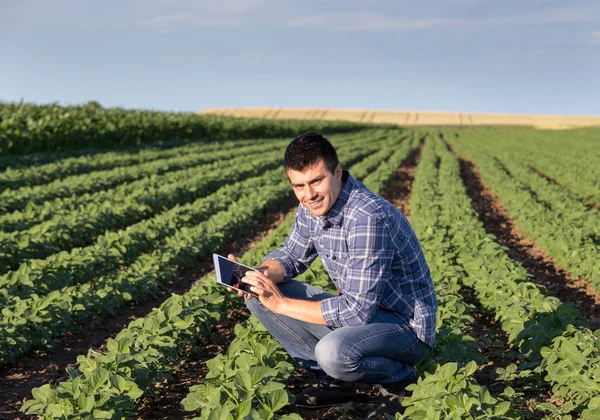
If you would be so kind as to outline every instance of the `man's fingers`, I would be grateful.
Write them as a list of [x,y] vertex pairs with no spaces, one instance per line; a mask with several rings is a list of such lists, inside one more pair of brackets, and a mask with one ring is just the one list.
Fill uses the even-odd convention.
[[236,255],[230,254],[229,253],[227,258],[229,259],[229,260],[237,262],[237,258],[234,256]]

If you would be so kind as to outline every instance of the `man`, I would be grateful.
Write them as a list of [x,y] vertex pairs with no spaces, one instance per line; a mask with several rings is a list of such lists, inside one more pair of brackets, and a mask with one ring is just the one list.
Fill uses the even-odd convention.
[[[296,397],[296,405],[315,408],[345,403],[356,397],[356,383],[384,384],[397,392],[381,391],[389,400],[384,404],[387,412],[399,411],[404,386],[417,378],[414,364],[420,361],[435,344],[435,330],[437,303],[428,267],[414,231],[402,213],[386,200],[372,192],[341,168],[335,149],[326,138],[316,132],[307,132],[295,138],[285,150],[284,168],[300,204],[293,227],[283,246],[266,256],[258,272],[247,272],[243,280],[259,298],[255,299],[247,295],[246,304],[250,310],[301,366],[320,375],[320,380]],[[292,279],[306,270],[318,255],[339,291],[337,296]]]

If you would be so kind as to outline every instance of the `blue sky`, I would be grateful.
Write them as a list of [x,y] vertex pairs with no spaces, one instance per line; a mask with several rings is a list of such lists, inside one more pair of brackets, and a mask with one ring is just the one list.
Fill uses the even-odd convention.
[[600,1],[470,0],[406,1],[402,0],[223,0],[216,1],[166,0],[0,0],[0,100],[71,104],[95,100],[106,106],[185,111],[195,111],[212,107],[300,107],[582,115],[600,115]]

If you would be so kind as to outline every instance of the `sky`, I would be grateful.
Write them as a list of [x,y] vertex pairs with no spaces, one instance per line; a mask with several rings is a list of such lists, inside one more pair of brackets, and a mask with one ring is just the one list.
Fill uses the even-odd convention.
[[574,115],[600,115],[600,4],[597,0],[573,1],[508,0],[500,1],[468,0],[214,0],[0,0],[0,101],[73,104],[96,100],[104,106],[193,112],[216,107],[290,107]]

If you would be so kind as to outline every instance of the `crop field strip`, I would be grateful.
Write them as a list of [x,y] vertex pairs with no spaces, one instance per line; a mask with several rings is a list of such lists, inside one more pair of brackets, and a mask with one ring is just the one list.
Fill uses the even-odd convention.
[[218,162],[204,166],[200,166],[198,172],[189,179],[181,182],[166,182],[157,190],[141,190],[142,194],[138,193],[135,201],[125,199],[121,205],[110,201],[101,201],[87,205],[80,210],[69,211],[68,209],[60,214],[55,214],[51,220],[39,224],[28,229],[4,234],[0,234],[0,248],[4,255],[0,254],[0,273],[6,272],[10,268],[15,269],[18,264],[27,259],[39,259],[76,246],[84,246],[94,240],[96,236],[108,229],[115,230],[132,224],[175,205],[182,204],[213,191],[226,183],[254,175],[261,170],[279,166],[283,150],[275,150],[262,155],[260,160],[250,160],[243,156],[231,160],[229,165],[224,167]]
[[[233,205],[242,209],[253,209],[256,205],[255,189],[271,192],[270,200],[275,203],[289,195],[289,187],[280,170],[273,170],[263,177],[247,180],[238,185],[225,189],[230,193],[244,192],[240,196],[224,200],[221,196],[212,197],[212,205],[200,200],[196,216],[200,220],[212,217],[194,227],[194,207],[175,210],[175,217],[165,218],[169,223],[163,229],[163,235],[167,238],[157,243],[161,237],[144,223],[140,229],[138,244],[132,242],[130,235],[123,235],[125,240],[121,243],[112,243],[107,253],[117,255],[112,265],[105,259],[97,259],[99,250],[91,248],[88,253],[88,259],[80,260],[81,254],[74,254],[73,266],[80,268],[88,263],[87,269],[80,271],[82,275],[78,278],[72,273],[61,272],[62,277],[51,279],[48,268],[38,274],[36,280],[31,281],[31,276],[25,279],[28,283],[10,284],[27,295],[36,290],[29,298],[19,295],[5,302],[4,314],[0,319],[0,334],[4,339],[0,354],[4,363],[21,354],[31,346],[44,346],[52,335],[69,330],[73,325],[91,317],[123,305],[124,301],[135,299],[153,292],[152,288],[165,281],[180,264],[176,259],[190,260],[191,256],[164,255],[170,249],[175,251],[178,247],[169,243],[179,241],[182,234],[190,238],[197,234],[208,247],[211,243],[218,249],[218,244],[224,244],[241,232],[240,227],[229,222],[224,225],[220,221],[226,219]],[[155,278],[144,272],[159,261],[162,266],[162,274]],[[118,267],[116,271],[100,276],[98,271],[113,266]],[[125,252],[116,253],[115,249],[130,250],[135,253],[124,260]],[[195,254],[204,254],[208,252],[196,244]],[[242,222],[250,217],[242,212],[236,215]],[[49,294],[40,296],[40,287],[48,287]],[[65,284],[76,280],[80,280],[73,287]],[[339,151],[342,156],[346,149],[342,146]],[[129,265],[129,269],[123,271],[123,265]],[[183,220],[177,224],[178,215]],[[370,144],[366,149],[373,150]],[[355,149],[351,143],[348,148]],[[192,222],[190,227],[184,226]]]
[[[398,138],[398,135],[396,133],[396,138]],[[360,152],[360,151],[359,150],[359,152]],[[363,152],[363,154],[364,154],[364,153]]]
[[[413,224],[419,235],[426,253],[437,250],[434,256],[427,255],[433,273],[439,273],[453,266],[460,279],[468,278],[468,286],[474,287],[483,298],[480,302],[496,310],[503,327],[513,342],[523,330],[528,308],[537,308],[542,313],[558,303],[535,291],[537,287],[529,282],[510,280],[511,276],[518,280],[527,278],[526,273],[507,258],[501,256],[502,249],[492,244],[482,227],[478,226],[460,178],[457,161],[441,142],[434,142],[438,161],[426,146],[417,172],[411,204],[415,213]],[[407,399],[409,406],[405,414],[406,418],[433,418],[435,412],[460,413],[467,399],[472,403],[471,414],[506,410],[502,415],[506,417],[519,416],[510,410],[509,404],[517,395],[509,388],[495,397],[505,401],[500,404],[484,393],[478,395],[477,391],[483,390],[466,373],[474,373],[477,367],[470,363],[457,373],[463,378],[462,387],[457,387],[456,364],[450,363],[438,368],[434,375],[427,374],[419,383],[412,398]],[[543,315],[535,316],[537,323],[527,325],[527,334],[521,337],[520,350],[527,349],[530,365],[537,354],[539,363],[539,350],[542,345],[550,343],[552,335],[544,329]],[[468,349],[448,346],[447,340],[452,338],[452,334],[444,333],[440,335],[434,358],[450,356],[450,360],[458,354],[469,355]],[[564,308],[552,314],[562,321],[563,330],[568,330],[567,325],[575,315]],[[454,394],[454,408],[440,404],[440,395]],[[444,296],[438,292],[439,279],[435,278],[436,290],[440,299],[440,312],[443,318]],[[510,377],[511,368],[500,370],[507,381]],[[432,209],[432,214],[420,213],[421,206]],[[432,247],[428,239],[435,236],[439,239]],[[437,211],[440,223],[432,223],[431,217],[435,217]],[[440,174],[437,186],[435,180],[438,164]],[[529,292],[523,295],[514,292],[520,289]],[[443,259],[454,254],[454,262]],[[490,278],[490,282],[475,281],[482,278]],[[494,298],[499,289],[502,293],[499,299]],[[422,223],[426,229],[424,233],[420,228]],[[436,264],[442,258],[443,264]],[[553,334],[564,332],[560,329]],[[538,339],[536,343],[531,334]],[[460,346],[468,341],[459,342]]]
[[[82,276],[79,282],[89,281],[94,274],[103,273],[113,267],[117,268],[144,250],[143,243],[151,245],[162,236],[167,236],[177,230],[177,226],[184,226],[193,222],[194,206],[200,208],[208,202],[208,210],[223,198],[209,195],[204,201],[197,200],[182,206],[176,206],[160,215],[129,226],[126,230],[118,232],[111,232],[98,238],[96,243],[87,247],[75,249],[68,253],[61,253],[39,261],[33,261],[21,266],[18,270],[0,277],[0,283],[9,287],[5,292],[22,297],[28,295],[27,285],[31,287],[35,286],[38,293],[41,281],[50,286],[50,291],[74,280]],[[378,147],[378,143],[362,148],[366,154],[373,152]],[[206,196],[198,183],[192,197],[199,196]],[[224,191],[240,194],[236,191],[237,184],[233,187],[225,185]],[[230,179],[223,179],[223,185],[234,180],[233,174]],[[122,252],[110,252],[112,248],[122,249]],[[166,230],[161,234],[160,228],[164,225]],[[25,288],[25,292],[20,292],[18,288]],[[353,143],[348,143],[349,148],[353,148]],[[84,260],[86,264],[81,264],[80,258]],[[270,173],[277,170],[273,169],[265,173]],[[17,289],[11,292],[10,287]],[[274,162],[273,166],[281,165]],[[227,170],[224,175],[230,175]],[[163,207],[168,202],[164,200]],[[260,174],[256,179],[260,180]]]
[[[75,196],[60,198],[41,204],[28,203],[26,208],[22,211],[18,211],[0,216],[0,225],[4,231],[24,230],[51,217],[55,218],[59,216],[65,217],[75,211],[84,211],[89,214],[95,212],[101,203],[108,201],[115,203],[126,203],[132,201],[132,197],[142,201],[148,193],[156,190],[161,191],[171,184],[180,184],[190,180],[196,176],[206,177],[206,172],[222,171],[221,163],[213,160],[213,164],[206,164],[167,173],[162,175],[149,177],[117,186],[104,191],[99,191],[81,196]],[[169,188],[174,189],[173,185]]]
[[105,171],[120,167],[126,167],[190,154],[209,153],[217,151],[231,150],[256,144],[256,140],[237,140],[209,143],[202,143],[176,142],[171,147],[134,149],[129,153],[125,150],[110,152],[103,151],[95,154],[89,152],[85,155],[67,158],[57,159],[45,164],[21,167],[8,164],[0,174],[0,192],[9,189],[13,190],[23,187],[31,187],[43,184],[47,184],[58,179],[100,171]]
[[[95,103],[74,106],[40,105],[25,103],[0,103],[0,155],[22,157],[15,161],[19,165],[26,165],[47,163],[46,157],[72,155],[78,155],[78,149],[101,149],[120,148],[185,140],[193,140],[197,142],[206,142],[235,139],[290,137],[309,130],[324,132],[331,135],[359,130],[369,125],[342,121],[301,121],[297,120],[275,121],[256,119],[207,116],[194,114],[113,108],[104,108]],[[0,168],[7,162],[14,165],[15,159],[0,159]]]
[[[600,152],[594,144],[586,145],[583,135],[575,131],[569,131],[573,141],[578,143],[576,148],[562,137],[565,135],[533,133],[528,136],[526,132],[512,131],[505,132],[493,131],[480,132],[485,135],[485,146],[491,149],[500,150],[506,155],[510,155],[510,159],[517,162],[522,162],[533,170],[549,178],[572,193],[572,198],[594,205],[596,201],[600,201],[600,186],[597,181],[600,177],[597,162],[600,158]],[[598,130],[598,140],[600,140],[600,130]],[[523,136],[527,136],[526,141],[522,141]],[[562,163],[557,165],[557,160]]]
[[[559,144],[569,136],[577,134],[584,157],[567,148],[545,153],[547,166],[551,158],[579,165],[592,183],[595,167],[585,167],[598,156],[594,130],[573,130],[557,134],[515,129],[511,130],[446,130],[441,138],[435,131],[414,132],[398,151],[392,147],[395,139],[373,141],[370,151],[365,150],[351,170],[371,174],[365,181],[371,189],[382,192],[402,161],[418,160],[410,204],[411,220],[427,255],[440,305],[438,316],[438,346],[419,367],[420,379],[411,398],[406,399],[408,406],[405,418],[429,418],[436,413],[517,418],[533,409],[557,416],[582,412],[583,419],[600,417],[600,332],[581,327],[598,327],[596,314],[598,293],[580,288],[578,294],[565,281],[581,282],[592,279],[546,257],[546,267],[569,270],[550,278],[566,284],[548,290],[539,284],[550,285],[528,266],[535,264],[503,246],[505,238],[493,238],[473,192],[489,190],[499,195],[515,228],[530,236],[512,211],[523,211],[517,198],[507,207],[504,194],[519,193],[521,202],[537,204],[544,215],[536,228],[558,225],[567,249],[589,251],[578,259],[595,269],[593,257],[598,245],[598,212],[593,201],[573,188],[571,179],[539,170],[540,159],[535,162],[502,146],[502,136],[511,131],[515,150],[528,151],[528,158],[534,158],[536,143]],[[55,414],[70,406],[80,411],[112,409],[141,414],[166,392],[165,379],[181,368],[185,357],[194,357],[192,347],[209,334],[209,327],[222,320],[223,314],[239,307],[239,300],[230,299],[228,294],[200,283],[187,295],[163,302],[171,313],[148,315],[161,323],[137,319],[123,332],[124,341],[110,344],[103,352],[90,352],[79,360],[82,374],[70,369],[71,380],[61,383],[62,397],[46,386],[35,392],[29,406]],[[264,419],[289,403],[285,388],[303,384],[294,374],[289,359],[259,325],[250,320],[246,327],[238,326],[230,354],[242,348],[248,357],[219,356],[209,363],[208,379],[191,389],[183,407],[193,413],[219,406],[218,410],[242,413],[255,409]],[[144,223],[172,214],[156,225],[160,244],[138,251],[132,249],[129,261],[92,280],[90,288],[113,287],[113,277],[130,281],[91,302],[92,315],[81,312],[81,320],[118,308],[139,293],[143,297],[173,278],[181,267],[192,263],[199,248],[187,237],[195,223],[186,218],[189,213],[171,213],[176,208],[141,219]],[[277,169],[264,167],[254,175],[242,176],[236,185],[277,187]],[[21,276],[23,297],[0,296],[12,308],[33,296],[30,284]],[[326,288],[329,279],[322,266],[317,264],[304,279]],[[222,403],[214,385],[220,384],[242,402],[235,407]],[[244,222],[277,208],[277,203],[260,202]],[[264,249],[256,248],[256,259],[281,242],[290,228],[283,225],[278,238]],[[227,243],[243,234],[244,226],[227,238],[207,237],[207,241]],[[201,301],[177,302],[203,286]],[[232,201],[245,200],[242,195],[233,198],[224,186],[214,193]],[[205,201],[201,218],[220,215]],[[65,286],[67,290],[86,290],[88,280]],[[247,204],[235,211],[220,213],[224,218],[245,214]],[[318,419],[335,418],[339,411],[320,412]],[[140,357],[132,357],[133,349],[153,347]],[[113,247],[127,256],[129,241]],[[501,180],[492,185],[486,173],[493,173]],[[220,225],[218,221],[200,232],[209,233]],[[419,156],[418,145],[424,136],[429,136]],[[583,302],[574,302],[582,314],[567,303],[579,298]],[[51,345],[52,332],[40,346]],[[189,317],[180,323],[179,308]],[[289,407],[282,412],[296,419]],[[84,305],[91,300],[83,298],[75,303]],[[187,322],[193,318],[200,321],[190,327]],[[472,182],[467,179],[480,173],[481,177]],[[164,383],[154,391],[151,384]],[[586,312],[586,303],[595,307]],[[257,344],[248,346],[249,337]],[[160,272],[164,260],[168,267]]]
[[[548,258],[541,258],[538,252],[532,250],[531,242],[523,239],[511,220],[507,218],[500,204],[482,184],[480,176],[470,162],[461,158],[461,175],[487,232],[497,236],[496,241],[505,248],[508,255],[525,267],[534,282],[546,286],[545,292],[575,306],[585,319],[585,325],[592,330],[598,328],[599,297],[583,287],[575,288],[567,276],[556,269]],[[598,353],[581,348],[588,358],[583,358],[583,364],[573,366],[571,361],[564,360],[560,363],[553,363],[553,370],[562,370],[563,375],[573,379],[573,390],[580,387],[587,388],[593,398],[598,395],[598,385],[589,380],[582,381],[588,371],[587,365],[591,370],[598,362]],[[514,365],[507,370],[499,371],[513,382],[517,382],[527,395],[538,400],[547,400],[553,394],[548,390],[549,384],[544,385],[539,371],[534,376],[527,372],[518,375]],[[557,318],[546,319],[545,331],[540,335],[547,340],[562,331],[569,331],[568,320]],[[532,330],[529,334],[537,335],[536,329],[544,321],[538,317],[534,322],[529,322],[528,328]],[[562,336],[558,342],[567,342],[565,347],[572,351],[577,347],[575,340],[566,340]],[[579,333],[593,343],[591,331]],[[558,397],[553,402],[560,404],[562,399],[569,400],[568,394],[563,393],[562,398]],[[588,418],[597,418],[598,412],[588,412]],[[564,411],[567,413],[573,408],[565,405]],[[592,408],[595,403],[589,402],[587,408]],[[580,406],[585,407],[585,398]],[[527,340],[527,333],[523,336]],[[574,360],[582,358],[578,356]]]
[[600,295],[592,290],[588,281],[575,279],[563,269],[557,268],[555,260],[530,239],[525,237],[513,220],[509,218],[507,212],[499,199],[483,182],[478,170],[472,162],[458,155],[460,163],[461,175],[475,209],[487,232],[495,236],[496,242],[505,248],[510,258],[517,261],[525,268],[536,283],[545,286],[547,294],[557,297],[566,302],[572,303],[575,307],[586,320],[588,326],[594,329],[600,325],[599,313],[600,309]]
[[[600,210],[600,185],[597,180],[600,179],[600,171],[597,167],[597,163],[600,159],[600,154],[594,144],[586,144],[584,137],[576,131],[568,132],[577,144],[576,148],[564,138],[554,133],[543,134],[539,133],[532,133],[527,136],[527,141],[522,141],[525,132],[512,130],[505,132],[488,132],[485,137],[486,145],[512,152],[511,158],[525,163],[536,172],[571,192],[578,199],[590,206]],[[596,141],[600,140],[600,129],[597,134]]]
[[569,198],[569,194],[557,186],[545,180],[530,169],[513,161],[497,149],[493,149],[493,158],[487,150],[485,143],[473,148],[473,142],[477,139],[461,133],[460,137],[450,140],[458,153],[473,161],[480,170],[484,181],[499,197],[509,214],[524,233],[556,259],[557,264],[563,267],[571,274],[587,281],[596,292],[600,291],[600,261],[597,257],[600,249],[600,211],[586,207],[583,203]]
[[[586,366],[594,367],[598,360],[598,351],[584,351],[583,362],[573,371],[563,371],[569,364],[564,353],[577,347],[577,339],[581,339],[584,348],[596,342],[598,335],[587,329],[577,329],[571,325],[581,325],[579,314],[569,305],[560,304],[559,299],[545,296],[545,289],[539,288],[527,281],[527,273],[517,264],[513,265],[514,286],[511,285],[510,276],[499,272],[498,261],[490,261],[490,272],[481,271],[482,261],[475,261],[464,264],[473,286],[479,295],[481,304],[494,310],[501,321],[503,328],[509,336],[512,344],[520,350],[522,359],[518,374],[516,364],[502,372],[506,379],[528,379],[532,374],[531,369],[538,368],[549,375],[544,379],[552,381],[555,401],[568,401],[559,408],[545,403],[544,408],[555,412],[562,411],[563,415],[576,408],[583,413],[584,418],[592,418],[598,415],[597,405],[600,400],[598,389],[598,382],[590,388],[590,384],[594,384],[593,372],[588,371]],[[565,373],[574,386],[565,387]],[[500,292],[508,291],[507,296],[503,298]],[[475,230],[470,228],[470,237],[474,236]],[[476,281],[485,277],[489,282]],[[463,238],[459,243],[466,243],[467,238]],[[467,214],[457,210],[456,214]],[[552,350],[546,347],[552,344]],[[454,172],[458,171],[455,164]],[[499,279],[495,282],[489,281]]]
[[[445,127],[459,126],[510,127],[520,126],[540,128],[563,129],[578,127],[600,126],[600,116],[568,116],[534,115],[491,114],[475,113],[441,112],[406,111],[374,110],[369,122],[380,124],[394,124],[400,126],[422,126]],[[314,119],[334,121],[341,120],[359,122],[365,122],[365,110],[337,109],[283,108],[278,108],[276,114],[273,108],[217,108],[204,110],[198,113],[204,115],[232,116],[249,118],[280,119]]]
[[[238,416],[247,414],[258,406],[259,418],[271,418],[275,409],[284,407],[288,401],[287,395],[283,395],[281,391],[290,378],[291,370],[290,358],[280,349],[278,344],[252,317],[247,324],[237,326],[235,330],[237,338],[230,344],[227,354],[223,354],[207,362],[209,372],[201,385],[191,387],[189,395],[182,401],[184,409],[194,412],[202,409],[208,412],[231,412]],[[412,142],[401,145],[395,153],[380,158],[381,163],[373,173],[373,163],[364,161],[351,168],[353,174],[372,188],[382,188],[376,186],[384,185],[406,157],[411,149],[418,145],[414,138]],[[308,273],[299,278],[327,290],[332,290],[332,285],[322,264],[316,262]],[[284,226],[279,231],[279,239],[272,241],[273,246],[279,245],[289,231],[294,214],[290,216]],[[220,396],[213,399],[210,395],[221,394],[214,390],[215,386],[221,390],[227,390],[229,402],[224,402]],[[258,258],[268,252],[270,248],[265,248]],[[270,395],[271,391],[278,393],[277,399]],[[262,345],[269,351],[261,350]]]
[[[390,150],[382,149],[380,153],[375,154],[351,167],[352,174],[360,179],[367,178],[363,180],[373,188],[377,188],[385,183],[406,154],[406,148],[412,149],[418,146],[418,139],[414,138],[408,143],[403,143],[401,149],[394,153],[394,147]],[[144,417],[148,413],[165,412],[165,415],[172,415],[174,406],[179,406],[181,399],[180,393],[184,383],[197,382],[198,377],[189,372],[189,366],[196,366],[206,363],[206,359],[199,360],[192,356],[186,362],[186,367],[175,374],[165,386],[168,389],[155,398],[149,398],[137,405],[141,407],[140,417]],[[248,340],[265,344],[273,348],[277,348],[278,358],[283,357],[276,343],[255,321],[251,320],[247,326],[237,326],[234,331],[238,337],[230,346],[229,353],[240,352],[240,347],[247,348]],[[310,274],[302,276],[302,279],[325,289],[332,290],[332,285],[322,265],[318,261],[311,267]],[[271,238],[269,245],[262,243],[258,258],[267,253],[275,247],[279,246],[289,231],[294,215],[293,213]],[[214,361],[210,361],[206,364],[211,367],[208,377],[214,374],[214,366],[223,356],[217,356]],[[287,371],[278,378],[289,385],[289,375]],[[193,403],[188,406],[187,402],[183,404],[188,410],[197,411],[198,407]],[[251,355],[252,365],[264,365],[265,361],[257,361]],[[199,367],[196,372],[205,376],[207,368]],[[236,365],[239,361],[231,359],[225,363]],[[185,400],[195,400],[194,391],[190,391],[191,396]],[[231,382],[231,378],[220,378],[216,380],[221,383],[223,379],[227,382]],[[183,416],[183,412],[176,412],[176,416]],[[395,141],[391,146],[397,146],[399,142]],[[246,361],[244,366],[248,366],[248,359]],[[261,263],[259,258],[256,264]],[[184,395],[188,393],[186,388]],[[174,387],[177,391],[173,392]]]
[[[382,178],[381,175],[376,175],[377,173],[376,171],[371,177],[373,184],[376,185],[381,182]],[[373,167],[373,165],[377,165],[378,161],[377,163],[376,161],[371,163],[365,164],[362,165],[365,171],[371,171]],[[393,154],[391,159],[398,156],[396,152],[395,154]],[[390,155],[389,151],[388,153],[388,157]],[[396,138],[396,142],[397,144],[397,140]],[[385,168],[385,166],[382,167]],[[288,188],[289,190],[289,185]],[[187,296],[190,294],[186,295]]]

